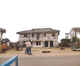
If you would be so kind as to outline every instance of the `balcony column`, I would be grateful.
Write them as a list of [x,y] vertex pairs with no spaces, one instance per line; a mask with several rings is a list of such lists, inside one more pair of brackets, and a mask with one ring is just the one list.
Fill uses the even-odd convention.
[[44,43],[45,42],[41,41],[41,47],[44,47]]
[[50,41],[48,41],[48,46],[50,49]]

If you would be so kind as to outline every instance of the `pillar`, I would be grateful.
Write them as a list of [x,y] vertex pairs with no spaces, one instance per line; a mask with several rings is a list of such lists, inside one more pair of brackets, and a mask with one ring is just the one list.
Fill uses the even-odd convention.
[[48,46],[50,49],[50,41],[48,41]]

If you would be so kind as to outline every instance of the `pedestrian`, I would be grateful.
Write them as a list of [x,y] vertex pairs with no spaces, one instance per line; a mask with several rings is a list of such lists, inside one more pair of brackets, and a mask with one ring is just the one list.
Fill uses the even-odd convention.
[[28,55],[32,55],[31,48],[31,42],[30,41],[26,41],[25,43],[26,47],[25,54],[27,53]]

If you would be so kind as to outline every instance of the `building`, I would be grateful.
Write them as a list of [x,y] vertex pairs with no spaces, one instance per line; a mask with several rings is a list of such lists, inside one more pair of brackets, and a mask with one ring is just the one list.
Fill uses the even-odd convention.
[[75,48],[80,48],[80,27],[76,27],[72,28],[72,29],[70,33],[71,39],[73,43],[72,42],[72,46],[73,50]]
[[26,41],[27,40],[31,40],[32,42],[32,46],[35,47],[54,47],[58,45],[58,40],[59,30],[55,30],[51,28],[39,28],[37,29],[27,30],[19,32],[16,33],[19,34],[19,41],[22,42]]
[[80,39],[79,34],[80,36],[80,27],[76,27],[72,28],[72,29],[70,33],[71,38],[74,37],[79,37]]
[[5,29],[1,28],[0,29],[0,40],[2,40],[2,37],[3,33],[7,32],[6,31]]

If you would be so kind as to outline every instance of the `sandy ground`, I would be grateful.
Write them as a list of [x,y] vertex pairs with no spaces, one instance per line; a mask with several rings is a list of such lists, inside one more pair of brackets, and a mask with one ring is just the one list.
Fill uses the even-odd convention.
[[[59,48],[32,48],[32,56],[70,56],[75,55],[73,56],[78,55],[80,55],[80,51],[73,51],[69,48],[65,48],[64,50],[60,50]],[[16,56],[14,55],[22,56],[29,56],[27,54],[25,55],[25,49],[24,47],[23,51],[19,51],[13,50],[13,49],[6,52],[7,53],[0,54],[0,56]],[[42,51],[48,51],[47,50],[52,52],[49,53],[42,53]]]

